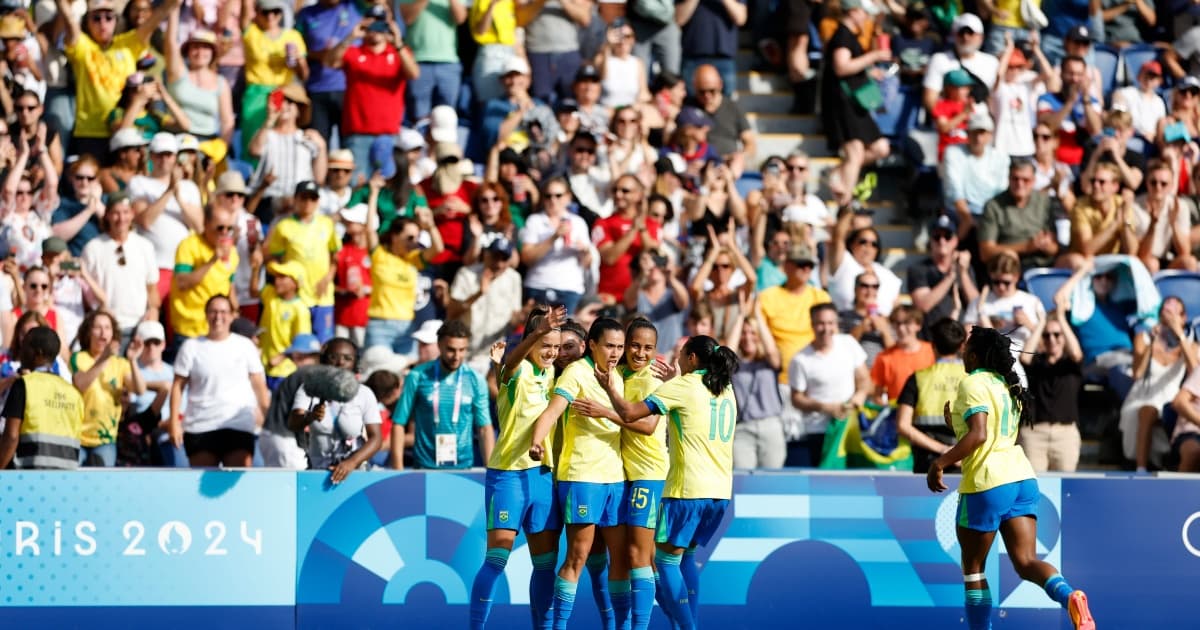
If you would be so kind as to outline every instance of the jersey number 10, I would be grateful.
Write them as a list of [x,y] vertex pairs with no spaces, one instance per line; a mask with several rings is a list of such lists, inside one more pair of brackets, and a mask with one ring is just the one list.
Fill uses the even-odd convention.
[[728,400],[710,399],[710,428],[709,437],[710,441],[719,439],[723,442],[729,442],[732,438],[736,421],[733,403]]

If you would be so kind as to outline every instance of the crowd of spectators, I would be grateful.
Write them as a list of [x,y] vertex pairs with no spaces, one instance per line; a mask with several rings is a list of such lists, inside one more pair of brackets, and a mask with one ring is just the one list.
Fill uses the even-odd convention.
[[[516,337],[534,304],[564,304],[573,319],[562,358],[573,358],[596,317],[647,318],[658,328],[658,351],[668,363],[689,335],[709,334],[740,353],[738,467],[820,466],[830,423],[873,405],[899,407],[901,433],[928,454],[947,447],[917,396],[941,396],[952,384],[954,359],[958,325],[995,327],[1008,335],[1037,402],[1037,425],[1022,436],[1038,468],[1074,469],[1080,456],[1077,396],[1086,381],[1120,392],[1123,451],[1131,466],[1200,470],[1200,382],[1190,316],[1177,298],[1147,307],[1140,290],[1155,271],[1196,270],[1200,239],[1200,78],[1200,4],[984,0],[964,3],[882,0],[744,2],[737,0],[528,0],[315,0],[160,0],[0,0],[0,178],[0,336],[5,347],[0,382],[20,420],[32,385],[13,388],[31,368],[65,378],[82,395],[79,462],[86,464],[335,467],[341,476],[362,465],[456,468],[483,463],[493,444],[494,344]],[[913,159],[911,137],[879,126],[879,114],[902,103],[914,104],[941,196],[940,211],[919,232],[923,251],[899,274],[884,262],[871,199],[884,158]],[[735,93],[740,29],[754,31],[760,65],[787,75],[803,111],[819,92],[821,129],[837,164],[819,176],[817,160],[800,151],[769,156]],[[333,403],[304,390],[299,371],[317,365],[358,372],[363,383],[352,401]],[[1046,266],[1071,275],[1048,307],[1025,286],[1024,272]],[[1149,60],[1109,77],[1096,58],[1148,47]]]

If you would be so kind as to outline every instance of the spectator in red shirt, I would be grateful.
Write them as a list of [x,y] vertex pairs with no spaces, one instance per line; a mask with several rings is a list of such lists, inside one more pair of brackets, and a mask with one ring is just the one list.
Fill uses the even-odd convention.
[[[405,89],[407,81],[419,76],[419,68],[410,50],[403,42],[399,28],[393,20],[366,19],[362,21],[331,55],[334,66],[344,69],[346,80],[345,102],[342,114],[341,131],[346,146],[354,155],[355,169],[353,179],[362,174],[368,177],[375,171],[390,166],[394,137],[399,131],[405,108]],[[360,46],[350,45],[357,39],[363,40]],[[371,156],[378,156],[374,164]]]
[[364,204],[357,204],[339,211],[346,233],[346,239],[336,257],[335,294],[335,336],[352,339],[357,347],[364,347],[365,335],[372,284],[371,280],[367,231],[368,207]]
[[936,102],[932,112],[938,134],[938,159],[940,163],[947,146],[967,143],[967,121],[974,110],[973,102],[970,97],[970,92],[973,82],[969,74],[960,68],[946,73],[944,80],[943,96]]
[[434,265],[440,265],[438,277],[450,281],[462,264],[467,218],[471,211],[471,203],[476,194],[478,183],[466,180],[466,175],[472,164],[462,158],[462,147],[452,142],[438,142],[433,149],[437,165],[433,175],[419,184],[420,191],[426,198],[428,207],[433,210],[435,220],[443,241],[445,250],[430,262]]
[[626,174],[617,179],[612,189],[614,210],[612,215],[596,222],[592,232],[592,240],[596,245],[601,258],[597,293],[608,302],[618,302],[622,300],[626,290],[633,281],[632,263],[643,250],[657,250],[659,246],[660,223],[647,217],[644,187],[636,176]]

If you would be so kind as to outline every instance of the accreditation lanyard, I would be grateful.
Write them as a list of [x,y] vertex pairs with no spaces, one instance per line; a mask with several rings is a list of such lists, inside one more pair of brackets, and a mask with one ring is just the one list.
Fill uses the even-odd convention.
[[[432,406],[433,414],[436,424],[440,425],[441,420],[439,412],[440,402],[440,388],[441,366],[440,359],[435,363],[435,373],[432,394]],[[453,430],[457,433],[457,425],[459,417],[462,397],[462,366],[456,372],[456,386],[454,400],[454,404],[452,410],[451,423]]]

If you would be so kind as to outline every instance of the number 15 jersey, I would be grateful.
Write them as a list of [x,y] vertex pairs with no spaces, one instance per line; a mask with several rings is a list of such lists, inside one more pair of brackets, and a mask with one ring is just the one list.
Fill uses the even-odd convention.
[[668,423],[670,464],[663,497],[685,499],[731,499],[733,459],[732,443],[736,416],[736,404],[732,388],[726,388],[719,396],[714,396],[702,383],[703,369],[670,380],[657,389],[644,401],[652,412],[663,416]]

